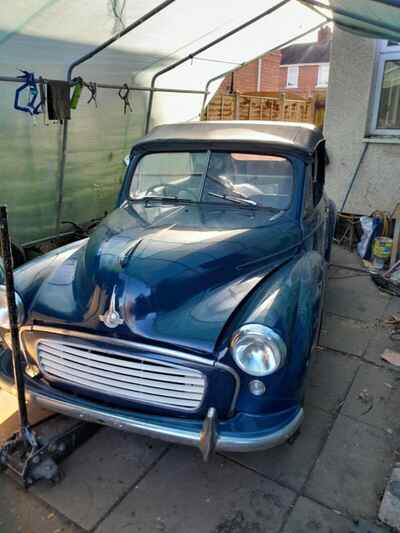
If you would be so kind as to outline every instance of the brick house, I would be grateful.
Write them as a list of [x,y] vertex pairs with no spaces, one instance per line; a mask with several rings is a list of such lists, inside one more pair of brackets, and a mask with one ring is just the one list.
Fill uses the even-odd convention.
[[318,33],[318,38],[316,42],[294,44],[280,50],[268,53],[262,57],[237,70],[224,79],[218,91],[219,94],[227,94],[236,92],[243,93],[268,92],[280,92],[285,91],[298,94],[300,96],[309,97],[316,91],[321,92],[327,89],[329,74],[329,60],[331,44],[331,29],[327,26],[320,29]]

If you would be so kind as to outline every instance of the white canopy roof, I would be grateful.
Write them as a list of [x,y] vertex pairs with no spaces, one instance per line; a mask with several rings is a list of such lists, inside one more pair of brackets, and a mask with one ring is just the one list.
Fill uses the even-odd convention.
[[[204,90],[208,80],[224,73],[315,28],[329,18],[335,19],[349,30],[393,38],[397,34],[389,29],[394,25],[400,26],[398,0],[251,0],[245,3],[231,0],[175,0],[153,17],[74,70],[74,76],[80,75],[87,81],[148,87],[154,74],[163,68],[192,53],[194,58],[157,79],[156,87]],[[65,79],[69,65],[160,4],[160,0],[3,0],[0,24],[0,77],[19,75],[18,69],[24,69],[46,78]],[[97,216],[111,207],[118,185],[121,169],[120,162],[135,140],[143,134],[149,93],[136,91],[133,95],[133,113],[123,114],[123,106],[116,90],[98,89],[98,107],[86,104],[88,97],[85,91],[70,123],[65,180],[64,218],[77,221]],[[4,199],[13,205],[19,178],[24,178],[23,194],[33,196],[31,210],[42,224],[35,237],[51,231],[60,170],[61,133],[59,124],[46,125],[12,109],[16,83],[0,83],[0,149],[2,153],[1,183]],[[198,116],[203,98],[201,94],[155,93],[151,124],[189,120]],[[221,42],[197,55],[198,49],[264,12],[279,8]],[[86,212],[77,211],[78,201],[85,193],[88,199]],[[24,221],[17,230],[21,241],[28,240]],[[368,25],[363,14],[381,24]]]

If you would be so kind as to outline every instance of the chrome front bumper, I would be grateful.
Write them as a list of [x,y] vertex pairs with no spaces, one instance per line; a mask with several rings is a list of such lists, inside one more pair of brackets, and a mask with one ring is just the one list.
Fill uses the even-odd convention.
[[[301,407],[288,413],[284,420],[272,427],[268,424],[264,425],[258,415],[256,424],[250,424],[251,430],[241,429],[240,417],[246,416],[238,414],[239,423],[235,426],[235,417],[227,421],[217,422],[215,409],[211,408],[204,420],[191,420],[145,414],[115,409],[70,395],[26,376],[27,397],[32,404],[36,404],[46,409],[81,420],[100,424],[120,430],[144,435],[175,443],[196,447],[200,449],[206,460],[212,451],[247,452],[269,449],[285,442],[298,430],[303,420],[304,413]],[[0,366],[0,388],[12,394],[16,395],[16,390],[12,376]]]

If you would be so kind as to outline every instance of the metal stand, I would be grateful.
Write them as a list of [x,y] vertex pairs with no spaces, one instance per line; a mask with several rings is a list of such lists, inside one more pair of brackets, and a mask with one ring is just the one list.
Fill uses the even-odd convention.
[[50,438],[39,438],[32,430],[29,423],[26,402],[25,385],[18,326],[18,313],[15,295],[11,246],[8,227],[7,206],[0,206],[0,237],[2,256],[4,264],[6,292],[10,326],[10,331],[14,377],[17,390],[20,429],[0,449],[0,468],[5,469],[15,477],[26,488],[41,479],[57,482],[60,478],[58,462],[69,454],[92,435],[99,427],[95,425],[79,422],[70,427],[65,431]]

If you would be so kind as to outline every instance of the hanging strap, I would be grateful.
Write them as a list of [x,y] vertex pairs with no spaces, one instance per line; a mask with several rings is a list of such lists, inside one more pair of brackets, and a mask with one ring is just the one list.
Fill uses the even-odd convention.
[[126,115],[128,108],[131,113],[133,110],[129,100],[129,96],[130,90],[127,84],[125,83],[118,93],[119,97],[123,100],[124,104],[124,115],[125,113]]
[[85,82],[84,84],[87,89],[88,89],[90,93],[90,97],[88,101],[87,102],[88,104],[93,101],[96,107],[97,107],[97,87],[95,82]]

